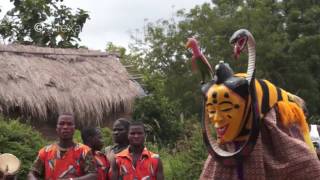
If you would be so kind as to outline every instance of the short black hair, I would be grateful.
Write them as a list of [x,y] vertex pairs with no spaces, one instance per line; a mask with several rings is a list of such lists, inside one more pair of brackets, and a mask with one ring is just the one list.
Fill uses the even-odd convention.
[[130,122],[129,128],[132,126],[141,126],[143,128],[144,132],[146,132],[144,123],[140,121],[134,121]]
[[59,113],[59,115],[56,121],[56,126],[58,126],[59,121],[62,116],[69,116],[71,119],[72,117],[73,125],[75,125],[75,119],[73,113],[65,112],[62,113]]
[[70,116],[74,117],[74,114],[70,112],[61,112],[63,113],[59,113],[59,117],[65,115],[66,116]]
[[74,115],[73,113],[67,112],[62,112],[64,113],[59,113],[58,120],[59,120],[61,116],[68,116],[72,117],[73,120],[75,120]]
[[87,127],[89,128],[85,128],[81,130],[81,137],[84,144],[88,144],[89,138],[91,137],[95,137],[93,136],[97,135],[97,133],[99,129],[95,127]]
[[133,121],[129,118],[126,118],[122,117],[118,119],[114,122],[119,121],[121,125],[123,125],[127,132],[129,130],[130,122]]

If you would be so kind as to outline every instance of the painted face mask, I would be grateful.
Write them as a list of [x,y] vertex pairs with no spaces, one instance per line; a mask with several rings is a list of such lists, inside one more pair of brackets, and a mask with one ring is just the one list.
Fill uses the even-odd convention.
[[246,112],[246,100],[242,97],[234,92],[223,84],[219,85],[215,84],[208,90],[207,95],[206,108],[209,117],[216,131],[218,142],[223,143],[233,141],[240,133],[245,121],[244,119]]
[[[277,114],[277,123],[282,122],[284,127],[289,127],[290,125],[299,126],[299,130],[303,136],[304,140],[313,151],[313,146],[309,136],[307,124],[302,109],[304,103],[302,99],[274,85],[266,80],[255,79],[255,42],[253,36],[248,30],[240,29],[234,33],[230,39],[230,43],[235,46],[236,53],[240,53],[246,46],[248,51],[248,66],[246,74],[234,74],[229,65],[221,61],[215,67],[215,72],[213,80],[201,86],[201,90],[204,95],[202,121],[201,119],[203,139],[209,153],[217,160],[228,166],[236,165],[252,152],[259,136],[261,124],[265,116],[273,107]],[[217,140],[214,135],[214,134],[217,134]]]
[[251,122],[249,117],[251,112],[250,102],[251,103],[249,91],[249,85],[247,81],[243,76],[235,75],[229,65],[221,61],[215,68],[216,72],[214,81],[202,90],[206,98],[205,105],[205,110],[211,124],[214,128],[217,136],[217,143],[221,144],[239,140],[246,140],[250,131]]

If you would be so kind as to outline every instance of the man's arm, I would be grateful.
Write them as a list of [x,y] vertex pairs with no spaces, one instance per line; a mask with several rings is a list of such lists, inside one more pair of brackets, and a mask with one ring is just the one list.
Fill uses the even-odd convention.
[[[74,178],[71,179],[76,180],[92,180],[97,179],[97,174],[95,173],[90,173],[83,176]],[[58,179],[61,180],[69,180],[72,178],[64,178],[62,179]]]
[[39,153],[31,168],[31,169],[27,177],[27,180],[36,180],[40,178],[41,177],[42,177],[44,170],[44,163],[40,158],[40,151]]
[[34,172],[32,171],[31,171],[28,173],[27,180],[38,180],[38,179]]
[[78,177],[76,178],[72,178],[75,180],[89,180],[96,179],[98,178],[96,164],[95,166],[94,157],[92,151],[89,151],[86,155],[84,160],[84,164],[83,164],[84,166],[83,171],[85,174],[84,176]]
[[320,149],[316,149],[316,153],[319,160],[320,160]]
[[112,175],[111,180],[118,180],[119,178],[119,170],[116,162],[116,158],[113,158],[110,163],[111,165],[111,169]]
[[158,162],[158,167],[156,179],[159,180],[164,180],[164,176],[163,167],[161,159],[159,159]]
[[15,175],[9,175],[0,171],[0,179],[3,180],[14,180],[15,179]]

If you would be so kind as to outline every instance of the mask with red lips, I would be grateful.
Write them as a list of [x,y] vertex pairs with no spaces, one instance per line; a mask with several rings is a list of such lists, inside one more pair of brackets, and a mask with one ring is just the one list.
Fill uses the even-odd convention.
[[241,136],[248,135],[248,130],[245,126],[248,115],[248,102],[250,101],[248,88],[249,88],[247,81],[243,78],[234,76],[232,70],[228,65],[224,63],[219,63],[216,68],[216,81],[207,88],[205,93],[206,97],[206,112],[208,116],[216,131],[217,136],[218,140],[217,142],[221,144],[230,142],[235,140]]

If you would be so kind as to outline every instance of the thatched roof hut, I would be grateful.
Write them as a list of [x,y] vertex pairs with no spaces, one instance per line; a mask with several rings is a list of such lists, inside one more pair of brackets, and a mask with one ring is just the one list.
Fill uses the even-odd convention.
[[108,117],[115,113],[131,113],[133,101],[137,96],[143,96],[144,92],[140,86],[136,81],[132,80],[125,67],[120,63],[119,58],[115,55],[97,51],[91,51],[84,49],[58,49],[17,45],[0,45],[0,110],[4,115],[12,117],[19,117],[23,120],[39,123],[54,124],[59,113],[64,112],[73,112],[77,120],[77,125],[100,125],[110,123]]

